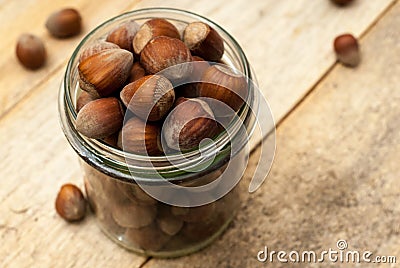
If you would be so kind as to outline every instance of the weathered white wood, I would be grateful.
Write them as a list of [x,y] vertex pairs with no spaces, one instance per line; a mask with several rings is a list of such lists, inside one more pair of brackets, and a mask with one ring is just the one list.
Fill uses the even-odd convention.
[[0,222],[3,222],[0,232],[1,241],[0,252],[0,267],[111,267],[116,264],[121,267],[137,267],[144,261],[144,257],[133,254],[119,247],[102,234],[95,221],[93,216],[87,218],[83,223],[75,224],[65,223],[56,213],[54,207],[55,198],[59,188],[63,183],[70,182],[75,183],[83,188],[83,182],[78,163],[77,157],[66,141],[59,125],[57,113],[57,91],[62,71],[60,70],[28,98],[19,103],[13,113],[5,116],[0,124],[0,139],[2,156],[3,160],[0,165],[1,182],[0,193]]
[[[30,1],[24,1],[24,9],[18,1],[2,1],[0,9],[0,35],[5,36],[0,45],[0,139],[2,160],[0,166],[0,267],[13,267],[139,267],[144,258],[123,250],[110,241],[99,231],[92,216],[77,225],[66,224],[56,215],[53,202],[60,184],[71,181],[82,186],[82,180],[76,156],[64,138],[58,123],[57,108],[57,92],[67,59],[83,35],[69,40],[56,40],[48,37],[43,25],[46,15],[64,5],[64,1]],[[243,46],[257,74],[263,90],[269,98],[276,117],[280,118],[319,78],[334,61],[330,46],[333,33],[347,28],[358,34],[366,29],[374,19],[391,1],[355,1],[354,5],[342,10],[333,6],[327,1],[300,1],[296,4],[292,1],[231,1],[228,7],[224,1],[170,1],[166,3],[154,0],[130,3],[110,1],[98,2],[81,0],[74,5],[81,10],[88,30],[107,18],[114,16],[123,10],[148,6],[169,5],[179,8],[187,8],[207,16],[231,32]],[[46,68],[37,72],[26,71],[17,63],[13,53],[16,35],[26,30],[39,34],[46,40],[50,57]],[[228,245],[249,246],[234,229],[229,231],[222,241],[211,247],[208,255],[215,252],[214,260],[221,260],[216,249],[228,240]],[[280,159],[282,169],[295,146],[293,144]],[[376,82],[377,87],[385,84],[387,89],[391,89],[394,80],[388,84],[384,81]],[[275,202],[285,193],[284,188],[278,188]],[[262,203],[263,192],[269,189],[264,187],[255,202]],[[190,258],[167,262],[173,265]],[[196,254],[193,260],[200,263],[198,258],[204,255]],[[257,212],[252,210],[246,215],[255,216]],[[370,68],[368,75],[373,76],[374,68]],[[385,63],[383,59],[376,56],[376,61]],[[379,30],[385,35],[385,28],[380,26]],[[255,222],[262,223],[262,218],[256,218]],[[245,232],[252,239],[260,239]],[[285,173],[282,180],[291,175]],[[296,164],[294,156],[291,163]],[[304,43],[309,45],[304,50]]]
[[[356,263],[332,263],[326,256],[324,262],[316,263],[303,262],[295,265],[291,263],[280,263],[275,256],[274,262],[259,263],[256,254],[267,245],[269,252],[284,250],[287,254],[294,249],[300,252],[313,250],[319,254],[324,250],[338,250],[336,244],[339,239],[346,239],[349,251],[369,252],[373,253],[371,259],[377,256],[396,256],[398,264],[400,256],[400,205],[398,201],[400,194],[398,160],[400,156],[400,93],[399,89],[400,79],[400,38],[398,26],[400,22],[400,3],[396,5],[362,40],[363,61],[357,69],[350,69],[337,64],[333,70],[278,128],[278,143],[276,159],[269,178],[257,193],[249,195],[234,223],[218,241],[199,253],[175,260],[151,260],[145,264],[145,268],[216,267],[300,267],[357,267]],[[247,175],[247,180],[257,164],[258,150],[250,158]],[[396,267],[389,264],[361,263],[359,267]]]

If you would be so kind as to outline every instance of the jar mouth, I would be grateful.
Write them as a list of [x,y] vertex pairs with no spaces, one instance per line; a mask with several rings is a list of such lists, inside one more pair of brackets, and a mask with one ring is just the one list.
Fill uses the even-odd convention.
[[[145,20],[161,16],[166,19],[180,22],[184,24],[188,24],[188,16],[193,20],[202,21],[208,24],[219,32],[224,41],[224,45],[231,51],[235,52],[238,61],[240,65],[239,71],[248,79],[248,92],[245,103],[239,111],[236,118],[228,125],[229,132],[236,135],[244,123],[250,120],[248,115],[257,111],[258,105],[258,96],[253,88],[254,84],[250,65],[242,49],[235,39],[226,31],[217,24],[202,16],[189,11],[171,8],[145,8],[124,13],[108,20],[98,26],[85,36],[74,51],[68,63],[63,79],[60,91],[59,102],[59,110],[60,114],[65,114],[66,118],[61,118],[61,124],[68,140],[78,154],[86,160],[89,155],[89,151],[97,156],[98,159],[89,159],[89,161],[99,161],[113,166],[122,170],[126,164],[126,159],[133,160],[138,163],[151,161],[154,165],[148,167],[138,164],[137,167],[129,167],[129,170],[137,168],[140,172],[153,171],[166,171],[172,168],[168,164],[171,160],[175,162],[184,159],[181,164],[174,164],[174,168],[186,167],[191,165],[195,165],[202,159],[215,155],[215,151],[230,153],[229,146],[231,138],[225,130],[214,139],[214,144],[211,143],[202,147],[201,152],[198,149],[191,151],[178,154],[168,154],[168,156],[150,156],[137,154],[124,151],[111,146],[100,140],[89,139],[78,133],[75,127],[75,122],[77,115],[74,98],[77,97],[72,94],[77,83],[78,72],[76,67],[80,51],[92,39],[98,41],[99,37],[93,38],[100,30],[106,27],[110,27],[112,23],[129,19],[135,20],[134,16],[139,16],[141,20]],[[246,128],[248,139],[252,134],[255,127],[255,122],[248,122],[249,127]],[[88,151],[83,150],[76,145],[82,144]],[[253,103],[256,108],[249,107],[248,103]],[[232,66],[233,64],[229,58],[227,64]],[[70,139],[72,134],[74,141]],[[245,146],[246,140],[241,147]]]

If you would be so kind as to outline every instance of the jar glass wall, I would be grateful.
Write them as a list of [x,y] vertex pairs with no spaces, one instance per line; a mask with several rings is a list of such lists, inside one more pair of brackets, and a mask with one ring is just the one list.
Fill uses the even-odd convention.
[[[60,90],[59,99],[59,111],[62,127],[68,141],[80,157],[87,197],[95,213],[101,229],[113,240],[124,247],[141,254],[160,257],[171,257],[184,255],[195,251],[207,245],[222,233],[234,216],[240,204],[241,191],[236,183],[232,184],[231,190],[221,198],[215,198],[215,201],[201,206],[191,207],[182,207],[165,204],[148,195],[138,184],[149,183],[156,186],[161,177],[177,185],[192,187],[205,185],[217,179],[229,165],[229,172],[242,174],[246,167],[248,153],[246,146],[254,127],[258,96],[250,82],[247,102],[238,113],[239,120],[244,126],[245,133],[236,130],[231,138],[238,142],[242,146],[232,154],[232,140],[227,139],[227,132],[223,133],[216,138],[214,147],[208,149],[213,151],[215,158],[209,166],[200,172],[190,172],[180,167],[189,164],[193,165],[204,162],[204,154],[195,151],[173,157],[175,162],[183,165],[173,165],[165,156],[151,157],[126,153],[99,140],[88,139],[77,132],[75,127],[76,113],[76,99],[80,92],[78,80],[78,63],[80,51],[99,40],[104,40],[108,32],[123,21],[134,20],[140,24],[151,18],[164,18],[171,22],[182,32],[187,24],[194,21],[204,21],[216,30],[224,40],[225,51],[222,61],[240,72],[254,82],[255,79],[243,51],[234,39],[221,27],[205,18],[186,11],[162,8],[151,8],[125,13],[102,24],[86,36],[75,50],[68,64]],[[147,164],[149,160],[154,165],[150,169]],[[234,121],[229,127],[233,129],[236,125]]]

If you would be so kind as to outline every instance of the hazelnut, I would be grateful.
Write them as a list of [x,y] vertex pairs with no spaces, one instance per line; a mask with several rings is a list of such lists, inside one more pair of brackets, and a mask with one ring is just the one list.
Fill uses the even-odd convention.
[[118,148],[118,132],[115,133],[107,137],[103,138],[103,141],[108,145],[113,147]]
[[215,137],[218,128],[217,123],[214,119],[214,115],[210,107],[205,101],[198,99],[189,99],[182,102],[173,109],[165,120],[162,130],[163,136],[169,148],[176,150],[185,151],[196,148],[203,139]]
[[338,5],[343,6],[348,4],[352,2],[354,0],[331,0],[332,2]]
[[64,184],[61,188],[58,194],[56,199],[55,206],[57,213],[63,218],[68,221],[77,221],[83,219],[85,215],[86,211],[86,202],[84,197],[80,189],[76,186],[72,184]]
[[129,83],[133,82],[145,76],[146,75],[146,71],[144,69],[141,65],[140,62],[134,62],[131,69],[129,79]]
[[173,24],[164,19],[156,18],[147,21],[141,26],[134,38],[132,44],[134,52],[139,55],[148,42],[154,38],[158,36],[166,36],[179,39],[180,37],[179,31],[177,29]]
[[133,153],[142,154],[147,154],[151,156],[161,155],[163,153],[162,149],[160,129],[158,125],[147,122],[146,123],[141,120],[137,117],[132,117],[123,125],[122,129],[119,134],[118,142],[118,146],[125,151]]
[[76,128],[78,132],[84,135],[89,138],[100,139],[105,138],[120,130],[123,124],[124,112],[120,103],[118,99],[114,97],[107,98],[103,98],[91,101],[84,106],[78,113],[76,120]]
[[199,97],[198,90],[197,92],[198,82],[201,81],[202,76],[205,71],[210,65],[209,63],[202,58],[197,56],[193,56],[192,59],[193,62],[192,67],[193,65],[193,70],[189,79],[188,79],[190,83],[183,84],[179,86],[175,90],[177,95],[189,98]]
[[129,51],[121,49],[107,49],[93,55],[80,62],[78,69],[80,77],[80,87],[94,96],[99,97],[97,96],[103,97],[111,95],[123,86],[129,75],[129,73],[133,63],[133,55]]
[[[183,42],[178,39],[162,36],[153,39],[146,45],[142,51],[140,58],[140,62],[147,72],[151,74],[155,74],[169,67],[184,63],[188,63],[192,61],[192,57],[189,50]],[[171,80],[177,80],[188,77],[192,72],[192,64],[184,64],[171,69],[170,69],[162,74]]]
[[157,213],[157,207],[150,205],[139,205],[131,203],[124,204],[126,205],[119,204],[112,208],[112,214],[115,221],[118,225],[129,228],[138,228],[150,225],[156,217]]
[[80,54],[79,62],[81,62],[85,60],[87,58],[104,50],[111,49],[118,49],[119,47],[119,46],[113,43],[102,41],[97,41],[97,42],[84,49]]
[[132,201],[138,204],[153,205],[157,204],[157,200],[156,200],[141,189],[140,186],[134,184],[128,183],[121,183],[117,185],[119,189],[128,198]]
[[201,57],[206,60],[211,61],[217,61],[221,59],[223,55],[224,51],[224,45],[223,40],[216,30],[215,30],[207,24],[203,22],[193,22],[188,24],[184,31],[183,35],[183,39],[185,43],[192,53]]
[[70,8],[66,8],[53,13],[48,17],[45,25],[48,30],[50,34],[58,38],[64,38],[73,36],[79,34],[81,30],[81,17],[79,13],[76,9]]
[[[238,111],[243,104],[247,96],[247,83],[246,79],[242,74],[234,72],[232,69],[225,65],[214,65],[207,68],[203,75],[201,80],[202,82],[198,84],[198,92],[200,97],[205,97],[217,100],[226,104],[235,111]],[[216,102],[212,102],[212,108],[218,117],[222,113],[226,113],[222,107]]]
[[157,251],[164,247],[171,237],[161,231],[155,223],[152,225],[140,228],[128,228],[125,233],[124,239],[125,239],[132,243],[136,244],[144,250]]
[[183,221],[177,217],[171,214],[170,209],[167,207],[162,207],[159,212],[159,214],[157,217],[157,224],[160,229],[166,234],[172,236],[176,235],[181,229],[183,225]]
[[82,91],[79,96],[76,103],[76,112],[78,112],[88,103],[96,99],[98,99],[94,97],[87,92],[86,91]]
[[173,105],[175,97],[174,89],[170,81],[165,77],[158,75],[150,75],[142,78],[125,86],[121,92],[120,97],[125,106],[141,119],[151,121],[158,121],[164,117]]
[[139,26],[135,21],[131,20],[132,21],[125,22],[120,25],[111,31],[108,35],[106,39],[106,41],[116,44],[121,48],[129,51],[133,52],[132,42],[134,37],[136,34],[139,28]]
[[178,217],[184,221],[187,222],[194,222],[205,221],[211,217],[214,213],[215,209],[215,202],[211,203],[209,203],[209,204],[196,207],[179,207],[173,206],[171,209],[172,214]]
[[358,65],[360,61],[360,55],[358,42],[356,38],[352,35],[350,34],[343,34],[335,38],[334,43],[334,49],[338,60],[342,63],[349,66],[354,67]]
[[46,57],[46,51],[43,43],[41,39],[35,35],[29,34],[22,34],[18,39],[16,50],[16,55],[21,64],[27,68],[32,70],[40,68],[45,63]]

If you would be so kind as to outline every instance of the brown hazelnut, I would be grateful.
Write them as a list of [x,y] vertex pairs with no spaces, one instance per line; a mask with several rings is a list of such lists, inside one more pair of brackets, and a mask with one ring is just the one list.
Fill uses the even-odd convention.
[[351,3],[353,0],[331,0],[332,2],[338,5],[343,6]]
[[79,62],[81,62],[85,60],[87,58],[104,50],[111,49],[118,49],[119,47],[119,46],[113,43],[102,41],[97,41],[97,42],[84,49],[80,54]]
[[129,83],[133,82],[145,76],[146,75],[146,71],[144,69],[141,65],[140,62],[134,62],[131,69],[129,79]]
[[187,207],[175,207],[175,206],[171,208],[172,214],[180,218],[181,219],[186,222],[194,222],[205,221],[209,219],[213,214],[215,210],[215,202],[196,207],[185,208]]
[[178,39],[162,36],[153,39],[146,45],[142,51],[140,58],[140,62],[147,72],[151,74],[155,74],[169,67],[184,63],[188,63],[175,68],[170,69],[162,74],[171,80],[177,80],[188,77],[192,72],[192,64],[188,64],[193,60],[189,50],[183,42]]
[[202,58],[197,56],[193,56],[192,58],[193,64],[192,63],[193,69],[193,70],[189,79],[188,79],[190,83],[183,84],[175,88],[176,93],[178,96],[182,96],[188,98],[192,98],[199,97],[198,91],[197,89],[198,85],[198,81],[201,81],[202,76],[205,71],[210,65],[209,63]]
[[164,117],[173,105],[175,97],[174,89],[170,81],[165,77],[158,75],[150,75],[142,78],[125,86],[121,92],[120,97],[125,106],[141,119],[151,121],[158,121]]
[[87,92],[86,91],[82,91],[79,96],[76,103],[76,112],[78,112],[88,103],[98,98],[94,97]]
[[132,21],[125,22],[120,25],[111,31],[108,35],[106,39],[106,41],[116,44],[121,48],[129,51],[133,52],[132,42],[134,37],[136,34],[139,28],[139,26],[135,21],[131,20]]
[[184,31],[183,35],[183,39],[185,43],[192,53],[192,54],[197,55],[208,61],[217,61],[221,59],[223,55],[224,51],[224,45],[223,40],[216,30],[215,30],[207,24],[203,22],[193,22],[188,24]]
[[171,237],[161,231],[155,223],[152,225],[140,228],[128,228],[125,234],[124,238],[130,242],[136,244],[143,249],[147,251],[155,251],[159,250],[164,247],[164,245],[168,242]]
[[[225,65],[214,65],[207,68],[203,75],[201,80],[202,82],[198,84],[198,92],[200,97],[205,97],[217,100],[224,103],[230,107],[235,111],[238,111],[243,104],[247,96],[248,91],[246,78],[241,74],[233,71],[232,69]],[[219,107],[216,101],[215,103],[212,104],[212,108],[218,117],[219,113],[218,111]],[[224,110],[222,107],[220,111]]]
[[122,183],[118,184],[118,186],[119,190],[123,193],[124,193],[127,198],[133,202],[138,204],[153,205],[157,204],[157,200],[152,197],[142,190],[139,185],[128,183]]
[[129,228],[138,228],[150,225],[156,217],[157,213],[157,207],[152,205],[139,205],[131,203],[128,203],[124,205],[119,204],[112,208],[112,214],[114,219],[118,225]]
[[193,98],[182,102],[173,109],[165,120],[162,131],[165,141],[170,149],[185,151],[196,148],[203,139],[214,137],[217,133],[217,123],[214,119],[214,116],[212,110],[206,102],[202,100]]
[[358,65],[360,61],[360,55],[358,42],[356,38],[352,35],[350,34],[343,34],[335,38],[334,43],[334,49],[338,60],[342,63],[346,65],[354,67]]
[[120,132],[117,132],[109,136],[102,139],[106,144],[113,147],[118,148],[118,133]]
[[166,36],[179,39],[180,37],[179,31],[177,29],[173,24],[164,19],[156,18],[147,21],[142,25],[137,33],[134,38],[132,43],[134,52],[139,55],[148,42],[154,38],[158,36]]
[[45,63],[46,57],[46,51],[43,43],[41,39],[35,35],[29,34],[22,34],[18,39],[16,50],[16,55],[21,64],[27,68],[32,70],[40,68]]
[[146,154],[146,153],[150,156],[155,156],[160,155],[164,152],[162,150],[160,128],[158,125],[147,122],[146,123],[137,117],[133,117],[126,122],[125,122],[121,131],[120,132],[118,140],[118,146],[127,152],[135,153],[140,154]]
[[78,113],[76,120],[76,128],[78,132],[84,135],[89,138],[100,139],[105,138],[120,130],[123,124],[124,112],[120,103],[118,99],[113,97],[103,98],[91,101],[84,106]]
[[85,215],[86,211],[86,202],[84,197],[80,189],[76,186],[72,184],[64,184],[61,188],[58,194],[56,199],[55,206],[57,213],[63,218],[68,221],[77,221],[83,219]]
[[78,68],[80,79],[79,83],[81,88],[96,97],[103,97],[111,95],[123,86],[129,75],[129,73],[133,63],[133,55],[129,51],[121,49],[107,49],[93,55],[79,63]]
[[162,207],[159,211],[159,213],[157,217],[157,224],[160,229],[166,234],[172,236],[177,234],[181,229],[183,225],[183,221],[177,217],[172,214],[171,213],[169,208],[167,207]]
[[53,13],[48,17],[45,25],[48,30],[50,34],[58,38],[64,38],[73,36],[79,34],[81,30],[81,17],[79,13],[76,9],[70,8],[66,8]]

